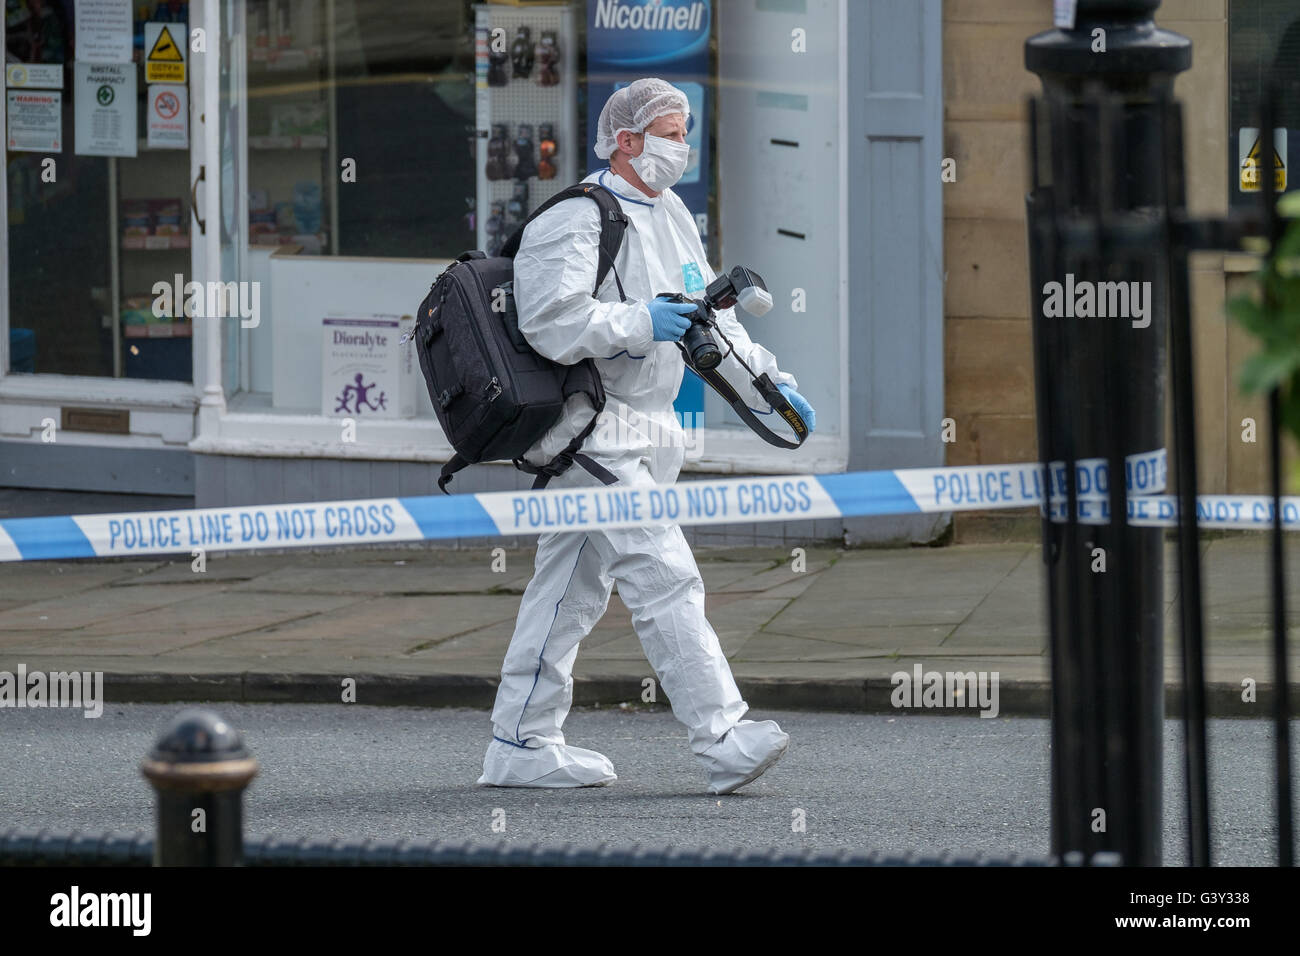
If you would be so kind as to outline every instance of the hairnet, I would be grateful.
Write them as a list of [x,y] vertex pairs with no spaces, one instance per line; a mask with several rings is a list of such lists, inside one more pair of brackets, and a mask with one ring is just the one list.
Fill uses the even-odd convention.
[[608,159],[617,149],[617,135],[624,130],[640,134],[658,117],[674,113],[682,113],[685,118],[689,118],[689,104],[685,93],[666,81],[658,78],[643,78],[615,91],[606,102],[599,116],[595,151],[599,158]]

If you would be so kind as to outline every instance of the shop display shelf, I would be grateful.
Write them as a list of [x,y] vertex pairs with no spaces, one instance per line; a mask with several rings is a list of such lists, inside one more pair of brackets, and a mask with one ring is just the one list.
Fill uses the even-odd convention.
[[304,48],[254,47],[249,56],[250,64],[271,72],[287,72],[306,69],[318,69],[324,52],[320,46]]
[[249,149],[262,151],[279,150],[319,150],[328,148],[328,136],[324,134],[307,134],[303,135],[255,135],[249,137]]
[[251,233],[249,239],[249,245],[253,247],[269,247],[274,248],[286,246],[301,246],[307,254],[317,255],[328,246],[328,234],[324,232],[313,234],[286,234],[278,233]]
[[192,321],[183,322],[162,322],[142,324],[123,324],[122,333],[124,338],[171,338],[192,337],[193,332]]
[[191,245],[189,234],[179,234],[178,235],[148,236],[128,235],[122,236],[121,245],[122,250],[140,251],[189,250]]

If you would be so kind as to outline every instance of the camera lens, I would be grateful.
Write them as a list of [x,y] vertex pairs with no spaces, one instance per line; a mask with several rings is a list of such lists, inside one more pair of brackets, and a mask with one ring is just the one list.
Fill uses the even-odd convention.
[[706,371],[716,368],[721,362],[721,352],[715,344],[709,341],[692,353],[692,359],[695,366],[701,370]]
[[703,371],[707,371],[717,367],[721,363],[722,357],[721,352],[706,328],[699,324],[693,323],[682,337],[682,342],[694,366]]

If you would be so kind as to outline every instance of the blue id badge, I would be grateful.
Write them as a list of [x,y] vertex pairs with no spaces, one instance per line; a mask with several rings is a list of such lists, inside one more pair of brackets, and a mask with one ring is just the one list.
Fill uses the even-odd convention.
[[706,287],[700,268],[696,262],[690,262],[682,266],[684,290],[687,295],[705,291]]

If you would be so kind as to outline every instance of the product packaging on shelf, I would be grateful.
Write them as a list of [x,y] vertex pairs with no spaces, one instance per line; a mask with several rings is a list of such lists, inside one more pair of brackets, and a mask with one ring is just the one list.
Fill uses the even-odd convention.
[[305,180],[296,183],[294,187],[293,209],[300,231],[310,234],[316,234],[321,229],[322,207],[321,189],[319,183]]
[[119,313],[124,338],[161,338],[184,337],[192,334],[192,320],[183,313],[186,300],[173,304],[174,315],[156,313],[154,307],[155,299],[151,296],[140,295],[124,298]]
[[537,175],[538,170],[534,154],[533,127],[529,124],[521,124],[518,128],[515,144],[516,163],[514,163],[513,176],[516,180],[524,181]]
[[273,103],[270,108],[270,135],[275,136],[324,136],[327,132],[326,105],[322,102],[308,103]]
[[557,151],[557,145],[553,125],[548,123],[539,125],[538,138],[539,159],[537,175],[539,179],[549,180],[555,178],[557,170],[553,161]]
[[532,71],[534,63],[534,47],[531,35],[531,27],[522,24],[518,29],[511,47],[511,59],[514,79],[525,79],[529,77]]
[[152,220],[148,202],[144,200],[124,200],[122,208],[123,237],[141,237],[150,235],[152,230]]
[[333,417],[382,418],[409,418],[415,415],[418,378],[415,368],[414,349],[398,347],[401,336],[414,327],[413,319],[391,315],[348,316],[332,314],[322,319],[322,414]]
[[154,234],[160,236],[179,236],[182,231],[181,204],[176,200],[157,200],[153,213],[154,223]]
[[126,250],[157,249],[185,249],[191,247],[185,215],[185,206],[180,199],[124,199],[121,208],[121,247]]
[[542,86],[551,86],[558,85],[560,78],[559,66],[560,60],[560,52],[556,30],[543,31],[535,51],[535,57],[537,65],[537,83]]

